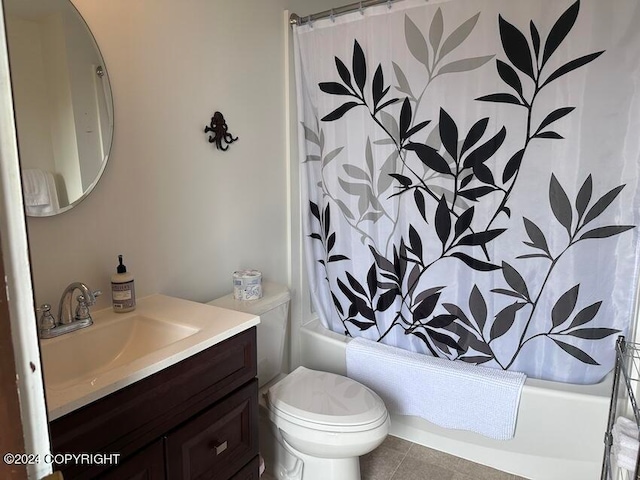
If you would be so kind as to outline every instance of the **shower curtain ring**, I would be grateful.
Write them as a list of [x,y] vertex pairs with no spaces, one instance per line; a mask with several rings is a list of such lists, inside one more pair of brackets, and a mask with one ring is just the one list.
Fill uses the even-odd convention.
[[387,0],[387,5],[389,10],[390,9],[392,8],[393,0]]
[[330,18],[333,23],[335,23],[334,9],[332,8],[330,12]]
[[362,1],[360,1],[359,4],[359,11],[361,15],[364,15],[364,8],[362,4]]
[[310,28],[313,28],[313,24],[312,19],[310,14],[307,18],[307,24],[308,24]]

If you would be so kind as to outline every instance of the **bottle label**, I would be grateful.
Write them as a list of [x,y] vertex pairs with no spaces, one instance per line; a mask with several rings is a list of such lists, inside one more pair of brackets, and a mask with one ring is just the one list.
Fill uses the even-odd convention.
[[112,283],[112,301],[114,310],[120,310],[129,309],[135,307],[135,297],[134,280],[122,283]]

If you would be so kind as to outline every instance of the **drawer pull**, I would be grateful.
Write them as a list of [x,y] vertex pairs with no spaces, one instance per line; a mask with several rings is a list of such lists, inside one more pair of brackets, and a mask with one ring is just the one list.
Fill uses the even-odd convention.
[[224,443],[219,444],[214,447],[216,455],[220,455],[222,453],[226,450],[228,446],[227,441],[222,442]]

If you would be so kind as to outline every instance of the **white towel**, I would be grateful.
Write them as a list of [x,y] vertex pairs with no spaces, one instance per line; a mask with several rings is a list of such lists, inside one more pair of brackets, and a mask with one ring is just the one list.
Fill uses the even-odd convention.
[[520,397],[526,376],[519,372],[510,372],[432,357],[375,342],[358,337],[347,343],[347,375],[374,390],[384,401],[389,411],[402,415],[419,416],[441,427],[473,431],[491,438],[503,440],[512,438],[514,434]]
[[612,444],[613,463],[619,467],[634,472],[638,455],[639,443],[638,439],[639,435],[639,431],[636,422],[624,417],[618,417],[613,427],[612,432],[613,439]]
[[[58,212],[60,207],[54,175],[50,172],[46,172],[39,170],[23,170],[23,193],[25,201],[25,208],[27,215],[34,216],[46,216],[54,214]],[[41,193],[37,193],[35,197],[31,195],[36,192],[34,188],[36,182],[40,182],[38,173],[26,173],[25,172],[41,172],[45,179],[45,185],[48,201],[45,203],[41,204],[42,199],[37,198]],[[27,188],[30,191],[27,193]],[[26,183],[30,185],[27,187]]]
[[47,177],[46,173],[39,169],[25,169],[22,171],[23,189],[24,200],[26,206],[42,206],[49,205],[51,202],[50,194],[47,182]]
[[614,429],[618,429],[622,433],[627,436],[631,437],[637,440],[640,436],[640,432],[637,425],[636,421],[628,418],[620,416],[616,420],[614,424]]

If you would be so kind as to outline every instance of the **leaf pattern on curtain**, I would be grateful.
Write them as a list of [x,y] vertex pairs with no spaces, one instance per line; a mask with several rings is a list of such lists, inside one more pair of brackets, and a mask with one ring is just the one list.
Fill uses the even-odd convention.
[[[598,315],[603,299],[585,299],[580,296],[580,283],[566,285],[564,293],[554,300],[546,325],[532,325],[551,277],[567,254],[582,242],[604,242],[635,227],[619,224],[607,212],[626,185],[603,188],[594,179],[595,171],[585,178],[575,198],[571,198],[553,172],[547,180],[549,223],[541,226],[522,215],[521,222],[528,238],[522,238],[521,254],[512,259],[497,259],[490,245],[511,227],[504,221],[518,218],[510,202],[522,179],[521,173],[535,142],[560,141],[571,132],[562,131],[560,120],[574,113],[576,106],[558,105],[541,116],[538,104],[546,88],[598,59],[605,51],[585,54],[554,68],[554,55],[561,51],[579,16],[580,0],[572,4],[547,32],[541,32],[532,20],[526,32],[499,15],[497,28],[504,54],[456,59],[456,52],[468,41],[480,17],[479,12],[455,27],[447,26],[441,7],[435,11],[426,36],[407,13],[404,19],[404,34],[408,53],[424,70],[424,85],[412,84],[399,64],[392,62],[393,72],[384,71],[382,64],[370,65],[363,45],[355,38],[351,59],[335,57],[335,76],[317,85],[322,94],[343,98],[339,107],[321,114],[314,125],[303,125],[306,139],[318,154],[308,155],[305,162],[318,162],[323,176],[327,165],[342,154],[343,146],[326,153],[322,123],[341,121],[360,109],[382,138],[367,138],[363,164],[344,163],[338,181],[341,192],[331,192],[324,181],[318,183],[323,203],[308,202],[314,229],[309,238],[321,243],[324,257],[317,259],[331,286],[333,305],[347,336],[359,331],[375,331],[376,340],[381,341],[397,329],[420,340],[432,355],[475,364],[491,363],[509,370],[527,345],[544,341],[562,350],[569,358],[587,365],[599,365],[599,361],[584,351],[583,342],[598,342],[619,332]],[[501,104],[500,108],[519,110],[526,121],[525,134],[515,151],[505,152],[506,139],[514,136],[508,124],[490,132],[491,117],[479,118],[466,132],[446,108],[441,106],[437,118],[423,118],[418,115],[429,86],[440,76],[464,74],[488,66],[492,60],[504,89],[475,98],[477,102]],[[460,268],[496,277],[494,283],[500,287],[485,290],[474,284],[464,302],[453,303],[440,300],[447,284],[424,285],[427,273],[446,258],[458,261]],[[372,254],[366,278],[358,278],[348,270],[332,276],[327,269],[333,263],[350,261],[349,255],[336,250],[336,237],[344,235],[360,241]],[[386,239],[374,238],[363,225],[375,224],[383,218],[393,226]],[[495,342],[511,332],[519,341],[508,355],[496,353]],[[420,219],[404,226],[399,198],[414,205]],[[528,285],[521,266],[525,262],[535,262],[541,281],[536,285]],[[511,299],[493,315],[486,304],[490,295]],[[565,244],[551,248],[547,239],[550,231],[564,231]],[[331,224],[332,215],[341,215],[351,231],[334,231]],[[374,163],[373,149],[393,148],[381,166]],[[381,323],[378,314],[394,311],[391,322]],[[426,242],[437,242],[437,254],[425,248]],[[417,138],[432,128],[425,143]]]

